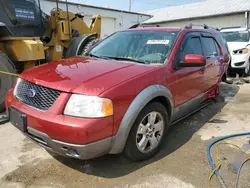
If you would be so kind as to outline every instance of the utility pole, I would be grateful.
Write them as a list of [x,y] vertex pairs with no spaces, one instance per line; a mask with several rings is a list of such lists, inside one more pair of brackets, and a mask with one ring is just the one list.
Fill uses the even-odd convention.
[[129,11],[131,11],[132,7],[132,0],[129,0]]

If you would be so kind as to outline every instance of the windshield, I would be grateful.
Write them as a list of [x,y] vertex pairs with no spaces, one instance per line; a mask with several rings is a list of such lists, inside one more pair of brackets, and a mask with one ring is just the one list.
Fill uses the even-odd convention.
[[108,58],[120,60],[124,60],[128,61],[130,60],[136,63],[155,64],[163,64],[168,57],[170,53],[178,34],[178,32],[146,31],[127,31],[123,32],[118,32],[106,39],[91,50],[88,54],[97,57],[104,58]]
[[233,32],[222,32],[222,33],[224,37],[227,42],[248,42],[249,40],[249,32],[247,31],[235,31]]

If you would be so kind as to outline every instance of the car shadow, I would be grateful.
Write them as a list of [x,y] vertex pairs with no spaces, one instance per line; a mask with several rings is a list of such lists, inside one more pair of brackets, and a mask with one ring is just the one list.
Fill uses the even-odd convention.
[[207,122],[215,123],[226,123],[226,121],[218,119],[211,120],[212,117],[222,110],[222,108],[231,100],[226,100],[228,96],[231,99],[236,95],[239,90],[239,86],[222,84],[220,88],[221,92],[220,96],[210,105],[198,112],[174,125],[169,128],[167,136],[159,152],[152,158],[146,161],[140,162],[133,162],[127,159],[121,155],[107,155],[94,159],[86,161],[63,157],[56,155],[51,154],[55,159],[67,166],[85,174],[97,176],[107,178],[115,178],[127,175],[143,167],[162,159],[163,158],[174,152],[187,143],[197,131],[201,129]]

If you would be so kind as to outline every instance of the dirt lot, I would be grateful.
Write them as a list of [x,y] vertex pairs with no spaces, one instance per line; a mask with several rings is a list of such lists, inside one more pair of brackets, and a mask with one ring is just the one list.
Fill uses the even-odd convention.
[[[206,148],[209,142],[215,137],[226,135],[234,133],[246,132],[250,130],[250,85],[245,84],[240,86],[222,84],[221,89],[221,95],[225,97],[225,101],[221,100],[214,103],[187,119],[171,127],[167,138],[159,154],[152,159],[148,161],[137,163],[133,163],[121,156],[108,155],[100,158],[88,161],[82,161],[60,157],[49,154],[40,147],[26,139],[21,133],[8,123],[0,126],[0,187],[4,188],[33,187],[39,187],[43,188],[54,187],[77,187],[86,188],[90,187],[145,188],[175,188],[179,187],[184,188],[199,188],[208,187],[208,177],[211,170],[206,157]],[[228,187],[234,187],[234,183],[236,176],[235,168],[244,158],[240,152],[234,148],[227,146],[221,146],[221,151],[223,158],[223,165],[221,171]],[[250,164],[247,164],[242,171],[242,175],[240,181],[240,187],[245,188],[250,186]],[[244,136],[243,138],[232,139],[229,141],[245,147],[245,149],[249,149],[248,139]],[[212,180],[213,187],[220,187],[215,178]],[[215,150],[213,148],[212,152],[215,160],[216,160]]]

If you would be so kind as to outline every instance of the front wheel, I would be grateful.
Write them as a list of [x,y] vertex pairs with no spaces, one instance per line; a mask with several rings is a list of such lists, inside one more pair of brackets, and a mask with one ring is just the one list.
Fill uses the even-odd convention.
[[246,67],[244,72],[244,76],[249,76],[250,74],[250,59],[249,59]]
[[167,125],[169,124],[168,116],[167,112],[165,108],[162,104],[157,102],[154,102],[149,104],[141,111],[136,120],[132,128],[125,146],[124,153],[128,158],[137,161],[145,160],[150,158],[157,153],[164,137],[167,129]]
[[245,68],[243,68],[236,72],[237,74],[238,72],[239,76],[246,77],[250,75],[250,59],[249,59],[247,64]]

